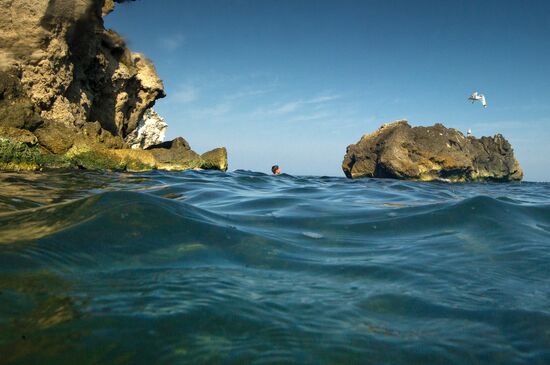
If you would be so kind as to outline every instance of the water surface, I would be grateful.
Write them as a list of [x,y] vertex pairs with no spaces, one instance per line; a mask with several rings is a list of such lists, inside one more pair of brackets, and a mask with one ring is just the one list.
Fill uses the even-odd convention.
[[550,364],[550,183],[488,184],[449,184],[370,179],[351,181],[344,178],[275,176],[243,171],[228,173],[190,171],[177,173],[109,174],[84,172],[0,173],[0,363],[17,364],[525,364]]

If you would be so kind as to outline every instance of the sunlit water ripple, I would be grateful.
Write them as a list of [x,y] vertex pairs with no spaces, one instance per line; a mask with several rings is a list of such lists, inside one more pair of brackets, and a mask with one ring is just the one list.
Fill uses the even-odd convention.
[[550,364],[550,183],[487,184],[442,184],[370,179],[350,181],[343,178],[274,176],[242,171],[230,173],[202,172],[125,174],[74,172],[0,174],[0,363],[17,364],[378,364]]

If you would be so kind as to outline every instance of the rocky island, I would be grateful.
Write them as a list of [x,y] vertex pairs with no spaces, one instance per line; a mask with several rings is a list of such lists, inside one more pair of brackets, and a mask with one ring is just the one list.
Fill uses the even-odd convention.
[[129,50],[121,36],[104,28],[103,17],[114,9],[116,0],[0,0],[3,15],[0,19],[0,169],[19,170],[33,170],[45,168],[74,168],[140,171],[154,169],[177,170],[192,168],[227,170],[227,153],[225,148],[218,148],[201,155],[194,152],[182,137],[162,144],[167,124],[152,109],[156,100],[165,96],[163,84],[151,62],[142,55]]
[[359,142],[348,146],[342,165],[342,169],[348,178],[359,178],[366,177],[423,180],[442,180],[455,182],[474,181],[493,181],[497,182],[518,181],[523,178],[523,172],[514,156],[510,143],[500,134],[490,137],[476,138],[472,136],[465,136],[460,131],[438,124],[428,127],[411,127],[405,119],[386,124],[373,133],[364,135]]

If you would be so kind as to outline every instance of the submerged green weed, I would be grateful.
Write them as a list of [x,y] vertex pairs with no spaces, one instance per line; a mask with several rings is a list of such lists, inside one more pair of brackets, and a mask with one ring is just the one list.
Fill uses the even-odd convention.
[[28,146],[27,144],[20,142],[14,143],[7,140],[0,140],[0,162],[5,163],[32,163],[39,164],[42,162],[43,158],[42,154],[37,146]]
[[29,146],[28,144],[21,142],[14,142],[7,140],[0,140],[0,169],[13,170],[38,170],[44,168],[59,168],[68,167],[68,161],[62,157],[44,151],[37,145]]

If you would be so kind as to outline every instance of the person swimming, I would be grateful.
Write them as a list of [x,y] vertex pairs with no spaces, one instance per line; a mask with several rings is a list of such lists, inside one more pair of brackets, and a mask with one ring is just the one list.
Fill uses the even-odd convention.
[[273,165],[271,169],[271,170],[274,176],[275,175],[279,175],[281,173],[280,168],[278,165]]

